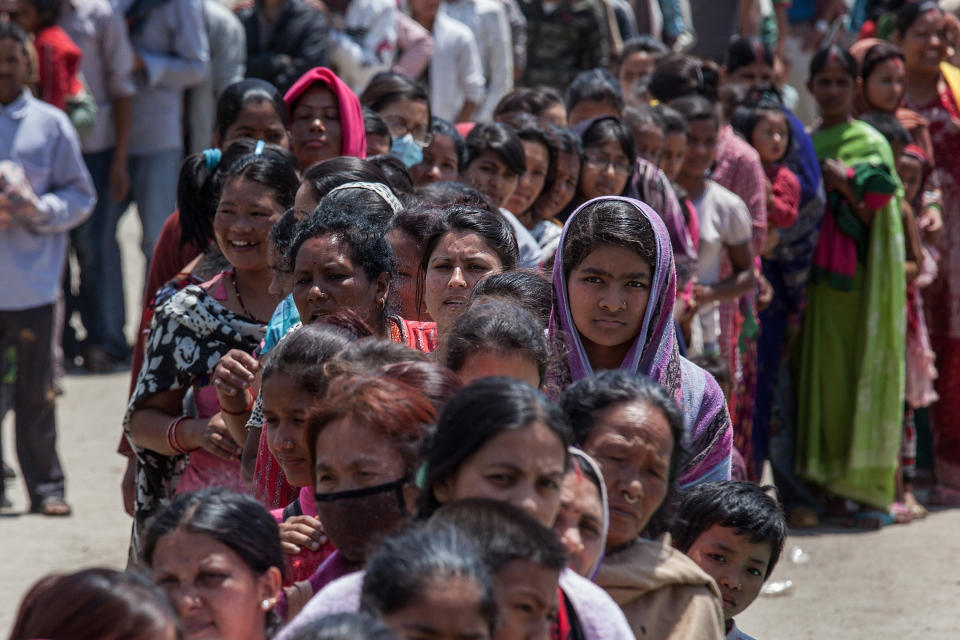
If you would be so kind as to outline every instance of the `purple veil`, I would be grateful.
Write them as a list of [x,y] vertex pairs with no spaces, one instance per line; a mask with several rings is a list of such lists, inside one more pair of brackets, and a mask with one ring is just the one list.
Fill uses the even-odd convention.
[[657,255],[649,300],[640,331],[619,368],[647,376],[663,386],[683,410],[685,435],[683,446],[687,453],[676,478],[682,487],[709,481],[730,479],[732,444],[732,429],[723,394],[713,377],[705,371],[679,355],[674,326],[673,313],[676,294],[676,275],[670,237],[660,216],[642,202],[625,197],[609,196],[588,201],[576,209],[566,222],[558,246],[552,274],[555,302],[548,329],[552,337],[561,336],[567,348],[567,363],[571,382],[590,375],[593,371],[572,317],[563,265],[566,239],[572,221],[586,207],[602,201],[620,201],[630,205],[651,224],[656,240]]

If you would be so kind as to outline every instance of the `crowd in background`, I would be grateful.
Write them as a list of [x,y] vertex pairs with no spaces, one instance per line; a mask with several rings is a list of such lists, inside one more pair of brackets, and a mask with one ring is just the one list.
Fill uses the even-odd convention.
[[[11,640],[109,638],[335,639],[748,638],[733,621],[756,597],[779,559],[787,529],[831,522],[869,530],[924,518],[927,505],[960,506],[960,430],[953,376],[960,380],[960,94],[960,24],[947,0],[714,0],[253,0],[0,0],[0,307],[0,409],[13,412],[18,472],[4,464],[0,496],[19,476],[34,514],[70,516],[56,440],[55,400],[67,371],[131,369],[130,390],[116,451],[128,460],[122,491],[132,525],[128,573],[99,568],[47,577],[25,595]],[[129,345],[117,224],[132,203],[140,220],[147,270],[136,340]],[[777,489],[758,484],[768,466]]]

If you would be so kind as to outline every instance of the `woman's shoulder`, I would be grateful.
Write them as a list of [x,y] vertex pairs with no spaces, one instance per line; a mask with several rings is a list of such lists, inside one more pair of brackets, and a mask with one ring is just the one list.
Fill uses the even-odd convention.
[[560,587],[576,613],[586,640],[614,640],[619,638],[630,640],[634,637],[629,624],[623,612],[607,592],[596,584],[569,569],[564,569],[560,576]]
[[332,581],[312,597],[297,616],[292,619],[275,640],[288,640],[298,628],[327,616],[339,613],[356,613],[359,609],[364,575],[364,571],[358,571]]

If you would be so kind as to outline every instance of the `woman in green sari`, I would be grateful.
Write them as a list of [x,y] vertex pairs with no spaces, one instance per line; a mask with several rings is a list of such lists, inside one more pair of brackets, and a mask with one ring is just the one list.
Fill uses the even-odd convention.
[[905,320],[904,240],[898,205],[903,191],[896,176],[892,151],[884,137],[870,126],[851,118],[857,65],[846,51],[832,46],[819,52],[812,61],[808,87],[819,105],[822,120],[812,137],[828,191],[828,211],[823,221],[811,273],[798,357],[798,423],[796,469],[800,476],[822,487],[829,495],[852,500],[861,505],[855,522],[870,527],[889,522],[887,515],[894,496],[904,394]]

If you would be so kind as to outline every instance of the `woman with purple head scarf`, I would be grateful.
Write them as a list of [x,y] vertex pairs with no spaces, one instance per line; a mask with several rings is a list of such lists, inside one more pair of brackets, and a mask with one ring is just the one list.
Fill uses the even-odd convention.
[[678,480],[681,487],[731,477],[732,430],[722,392],[712,376],[678,354],[673,315],[677,281],[669,235],[659,216],[646,205],[634,199],[613,196],[596,198],[581,205],[566,222],[556,256],[553,273],[555,304],[550,323],[550,336],[564,341],[567,353],[565,370],[557,372],[555,383],[561,388],[603,369],[621,369],[649,377],[663,387],[680,408],[683,415],[685,457],[679,469]]

